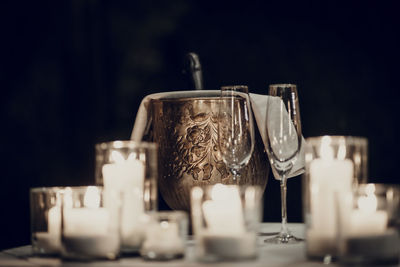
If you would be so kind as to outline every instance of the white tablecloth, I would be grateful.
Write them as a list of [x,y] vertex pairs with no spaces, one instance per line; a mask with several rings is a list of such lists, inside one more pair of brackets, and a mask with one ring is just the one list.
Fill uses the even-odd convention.
[[[258,258],[252,261],[236,262],[223,262],[216,264],[208,264],[197,262],[193,254],[194,246],[193,241],[189,241],[187,247],[186,256],[182,259],[163,262],[146,261],[138,257],[123,257],[118,260],[114,261],[78,262],[65,262],[58,258],[40,257],[31,256],[31,245],[9,249],[0,252],[0,266],[141,266],[145,267],[150,266],[194,266],[198,267],[203,266],[244,266],[248,267],[257,266],[263,267],[294,266],[298,267],[307,266],[323,266],[322,262],[309,261],[305,255],[305,243],[293,244],[267,244],[263,242],[266,236],[259,236],[259,246],[260,252]],[[280,223],[263,223],[261,232],[266,233],[276,232],[280,230]],[[288,226],[296,236],[303,238],[304,224],[292,224]]]

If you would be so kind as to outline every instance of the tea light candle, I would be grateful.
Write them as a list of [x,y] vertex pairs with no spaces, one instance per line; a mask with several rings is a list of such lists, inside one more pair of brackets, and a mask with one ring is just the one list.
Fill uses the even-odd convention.
[[135,159],[133,153],[125,160],[121,153],[117,151],[113,151],[111,154],[112,161],[116,163],[105,164],[102,169],[104,186],[105,190],[115,190],[119,192],[123,192],[123,204],[121,213],[121,230],[122,244],[131,247],[139,247],[143,239],[144,231],[144,214],[143,191],[145,171],[144,165],[142,161]]
[[145,240],[141,249],[141,254],[149,258],[166,258],[164,259],[180,257],[184,255],[184,242],[183,238],[179,235],[179,231],[177,223],[173,222],[164,221],[160,222],[154,222],[149,225],[147,229],[146,234]]
[[377,210],[378,200],[374,193],[375,189],[375,184],[368,184],[365,188],[366,195],[357,196],[355,200],[356,205],[355,209],[351,209],[348,217],[344,218],[343,226],[346,228],[342,229],[344,242],[340,246],[341,253],[340,257],[342,261],[365,260],[391,260],[398,261],[399,243],[399,237],[397,231],[387,228],[388,220],[388,213],[384,210]]
[[108,211],[104,208],[99,208],[95,209],[91,208],[72,208],[74,209],[65,210],[64,215],[64,234],[71,236],[71,235],[82,236],[99,235],[107,233],[108,229],[109,221],[109,215]]
[[96,187],[91,187],[89,186],[84,196],[84,207],[78,208],[71,207],[72,201],[67,190],[64,197],[64,213],[63,246],[68,251],[75,251],[82,255],[93,257],[108,257],[109,254],[119,251],[119,238],[117,232],[113,233],[109,230],[112,226],[110,222],[110,216],[109,211],[105,208],[100,208],[100,193]]
[[367,196],[361,196],[357,199],[358,209],[352,210],[350,216],[349,230],[348,234],[352,236],[359,236],[374,235],[381,234],[385,232],[388,221],[388,216],[386,211],[381,210],[377,210],[377,199],[371,190],[370,192],[367,192]]
[[100,208],[100,193],[96,187],[89,186],[84,196],[84,207],[74,208],[72,206],[72,197],[67,189],[65,190],[64,201],[64,235],[99,235],[107,233],[108,228],[109,224],[109,212],[104,208]]
[[353,175],[353,163],[350,159],[345,159],[345,151],[341,153],[340,148],[338,158],[334,158],[332,148],[326,144],[322,144],[321,149],[321,158],[314,159],[310,164],[311,198],[311,202],[312,226],[307,232],[307,248],[308,252],[314,255],[325,254],[329,251],[333,251],[335,246],[336,238],[336,217],[334,196],[335,192],[350,192],[352,187]]
[[239,192],[237,187],[228,187],[217,183],[212,189],[211,199],[204,202],[202,206],[204,217],[207,224],[207,229],[201,235],[201,241],[204,247],[204,253],[228,259],[240,259],[254,257],[256,256],[256,237],[254,233],[247,232],[245,228],[242,203]]
[[328,161],[321,159],[315,159],[310,165],[310,171],[312,187],[311,189],[312,201],[311,205],[312,211],[313,228],[317,231],[319,231],[331,236],[335,235],[335,213],[334,192],[339,191],[351,191],[353,168],[353,163],[349,160],[332,160]]

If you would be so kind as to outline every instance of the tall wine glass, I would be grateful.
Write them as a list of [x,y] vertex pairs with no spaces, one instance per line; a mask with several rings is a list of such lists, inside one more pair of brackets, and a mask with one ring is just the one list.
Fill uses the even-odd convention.
[[221,90],[218,121],[218,143],[222,159],[229,169],[233,176],[233,182],[238,184],[240,179],[240,171],[250,160],[254,147],[254,128],[247,86],[223,86]]
[[297,86],[293,84],[275,84],[269,86],[269,94],[271,97],[268,102],[266,121],[267,144],[266,149],[269,156],[270,163],[275,179],[280,180],[281,194],[281,212],[282,220],[280,233],[276,236],[265,240],[265,242],[272,243],[296,243],[303,240],[292,235],[287,226],[287,210],[286,199],[287,187],[286,185],[288,176],[297,160],[299,161],[302,138],[301,124],[298,99]]

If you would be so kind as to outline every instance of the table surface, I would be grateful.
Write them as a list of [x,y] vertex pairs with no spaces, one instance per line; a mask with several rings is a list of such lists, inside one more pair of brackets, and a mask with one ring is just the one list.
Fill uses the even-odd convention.
[[[305,243],[301,242],[297,244],[267,244],[263,242],[266,236],[259,236],[259,257],[251,261],[229,262],[223,262],[216,264],[206,264],[196,261],[194,254],[194,245],[193,241],[188,241],[187,249],[185,258],[177,260],[165,261],[146,261],[139,257],[122,257],[115,261],[74,262],[67,261],[63,261],[59,258],[45,257],[39,257],[32,255],[31,247],[30,245],[4,250],[0,252],[0,266],[144,266],[199,266],[244,266],[248,267],[255,266],[261,266],[265,267],[272,266],[294,266],[298,267],[305,266],[323,266],[322,262],[310,261],[305,257]],[[280,231],[280,223],[263,223],[261,233],[268,233]],[[300,237],[304,237],[304,224],[296,224],[292,223],[288,225],[294,235]]]

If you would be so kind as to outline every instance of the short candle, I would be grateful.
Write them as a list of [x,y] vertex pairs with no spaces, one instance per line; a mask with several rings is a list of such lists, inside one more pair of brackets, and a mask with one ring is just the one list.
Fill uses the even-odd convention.
[[[361,265],[368,264],[369,261],[375,262],[384,261],[394,263],[398,262],[399,243],[399,237],[396,230],[388,228],[388,212],[381,208],[386,208],[384,201],[384,197],[375,194],[375,184],[368,184],[356,190],[357,193],[361,190],[362,194],[350,194],[346,202],[342,203],[340,226],[340,249],[339,260],[345,263],[353,262]],[[378,209],[378,196],[381,204],[380,209]]]
[[[166,260],[176,258],[183,257],[185,250],[185,236],[181,236],[188,233],[182,233],[178,224],[187,223],[187,220],[186,216],[177,216],[178,212],[161,212],[160,217],[168,218],[169,215],[171,220],[164,220],[158,221],[157,214],[153,214],[152,218],[147,227],[144,241],[140,251],[141,255],[147,259],[151,259]],[[183,230],[187,230],[187,225]],[[185,223],[181,220],[186,220]]]
[[252,258],[256,256],[256,233],[248,232],[245,227],[244,220],[243,208],[238,187],[230,186],[225,186],[221,184],[217,184],[212,189],[211,196],[211,200],[206,200],[202,205],[203,212],[207,227],[201,234],[200,241],[204,248],[204,253],[227,259],[241,259]]
[[[113,225],[110,216],[109,210],[105,208],[100,208],[100,193],[96,187],[89,186],[84,196],[84,202],[83,207],[76,208],[72,206],[73,201],[71,193],[67,188],[65,191],[63,213],[63,241],[64,254],[77,254],[83,257],[114,258],[119,251],[120,241],[117,230],[117,225]],[[113,228],[115,228],[113,233]]]
[[[388,215],[386,211],[381,210],[377,210],[377,199],[373,192],[367,193],[367,196],[360,196],[357,200],[357,204],[358,208],[351,211],[350,218],[350,224],[349,222],[350,229],[347,233],[351,236],[364,236],[381,234],[385,232],[388,220]],[[372,184],[367,186],[373,186]]]

